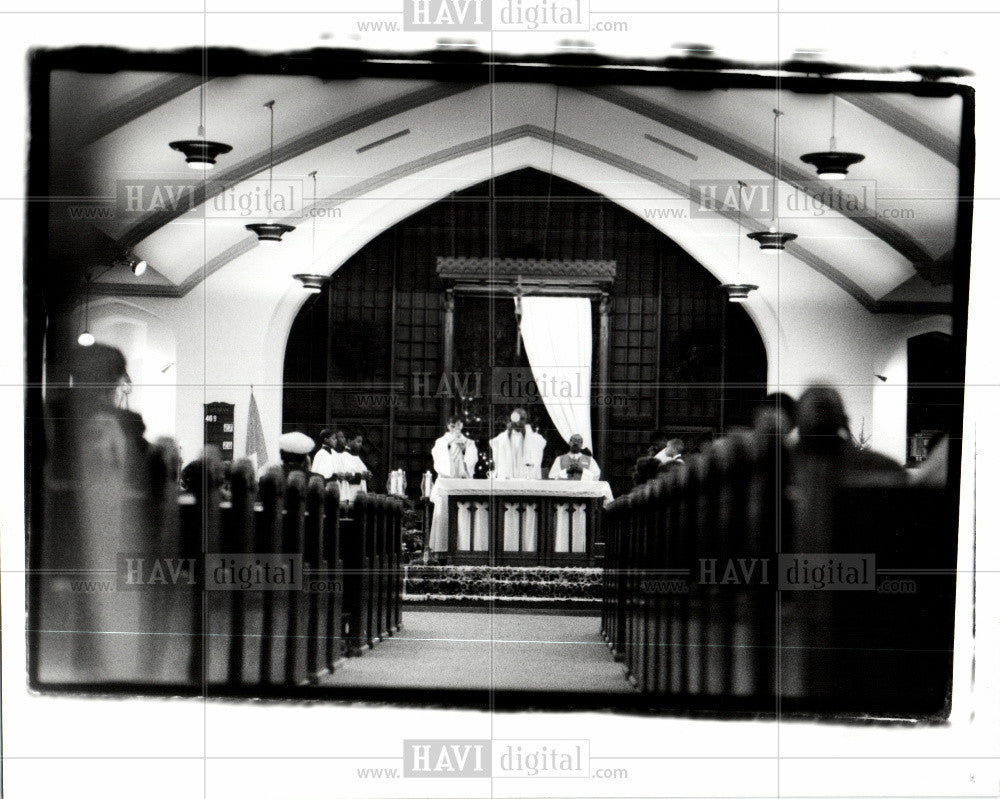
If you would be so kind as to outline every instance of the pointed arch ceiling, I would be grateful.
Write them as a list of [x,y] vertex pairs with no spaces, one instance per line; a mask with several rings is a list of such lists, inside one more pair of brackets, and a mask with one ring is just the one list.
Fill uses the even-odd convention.
[[[300,265],[312,259],[313,223],[318,254],[378,206],[393,202],[393,187],[412,199],[415,181],[429,203],[448,195],[458,184],[426,178],[435,168],[521,141],[548,149],[549,169],[583,159],[609,199],[643,200],[642,211],[661,229],[717,239],[714,246],[735,248],[735,209],[720,204],[697,215],[695,184],[700,180],[779,181],[784,193],[802,188],[813,204],[781,226],[800,234],[784,255],[810,267],[872,311],[903,291],[909,302],[945,299],[942,276],[954,245],[961,99],[842,91],[838,96],[837,137],[839,148],[866,154],[850,174],[878,194],[877,213],[861,216],[840,212],[836,185],[817,184],[797,156],[828,147],[831,95],[743,88],[696,91],[644,86],[572,88],[523,83],[480,84],[368,78],[337,81],[298,76],[219,77],[204,84],[206,136],[234,146],[204,183],[166,143],[195,135],[200,101],[199,83],[186,75],[123,72],[110,76],[53,73],[52,128],[63,132],[52,140],[53,186],[110,204],[120,211],[109,218],[83,223],[112,250],[133,250],[153,266],[141,281],[114,269],[102,278],[104,293],[182,296],[207,277],[245,258],[259,245],[243,226],[258,216],[215,211],[213,199],[258,194],[268,166],[267,100],[275,99],[275,181],[297,193],[298,207],[282,219],[299,228],[288,236]],[[151,205],[121,213],[123,185],[189,185],[184,203]],[[770,156],[774,106],[783,111],[778,163]],[[767,226],[768,216],[751,209],[743,215],[744,229]],[[319,203],[311,207],[309,172],[318,171]],[[744,257],[753,260],[755,245],[744,240]]]

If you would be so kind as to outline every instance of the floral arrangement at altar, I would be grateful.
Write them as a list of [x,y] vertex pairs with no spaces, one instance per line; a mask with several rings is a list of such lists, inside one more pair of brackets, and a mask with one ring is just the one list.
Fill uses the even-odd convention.
[[581,567],[537,567],[466,565],[437,566],[411,565],[405,568],[403,601],[416,601],[446,603],[527,602],[565,602],[577,604],[595,604],[600,602],[603,573],[601,568]]

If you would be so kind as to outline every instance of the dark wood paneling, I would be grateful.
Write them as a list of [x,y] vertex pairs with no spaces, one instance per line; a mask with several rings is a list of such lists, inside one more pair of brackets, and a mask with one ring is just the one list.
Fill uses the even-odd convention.
[[[610,395],[609,464],[601,464],[618,494],[627,487],[635,459],[654,439],[690,428],[713,428],[718,424],[722,298],[716,279],[675,243],[631,213],[572,183],[527,168],[475,186],[421,211],[377,237],[340,267],[325,293],[303,308],[292,328],[286,354],[283,429],[302,429],[315,435],[326,422],[326,340],[329,316],[334,321],[329,415],[336,421],[353,421],[387,439],[391,404],[394,410],[392,452],[386,440],[371,448],[369,465],[383,481],[385,468],[406,468],[413,490],[422,471],[430,467],[429,451],[440,425],[441,399],[413,394],[414,376],[429,373],[438,380],[443,355],[442,326],[443,287],[435,273],[436,257],[447,256],[615,260],[618,272],[611,293]],[[727,323],[727,382],[756,382],[752,389],[727,389],[727,424],[746,423],[753,400],[763,395],[766,365],[762,341],[744,309],[732,306]],[[460,329],[469,323],[456,314],[456,345],[466,366],[470,360],[467,338],[483,341],[482,368],[490,369],[489,346],[496,320],[478,318],[476,331]],[[499,406],[482,415],[488,419],[501,418]],[[490,231],[491,203],[496,222]],[[500,343],[498,354],[514,342]]]

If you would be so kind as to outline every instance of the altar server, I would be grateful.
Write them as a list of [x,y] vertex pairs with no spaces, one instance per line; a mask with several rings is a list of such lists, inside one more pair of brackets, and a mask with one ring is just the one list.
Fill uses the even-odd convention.
[[346,441],[346,447],[342,454],[344,459],[341,468],[342,483],[341,488],[342,492],[341,496],[344,500],[346,495],[347,502],[353,502],[358,492],[367,492],[367,480],[372,478],[372,474],[360,457],[363,447],[363,438],[359,433],[349,436],[343,431],[338,431],[337,437]]
[[341,455],[345,448],[345,443],[342,438],[339,442],[339,450],[334,450],[338,443],[336,436],[332,430],[326,429],[321,432],[321,447],[313,457],[312,471],[328,481],[340,473],[340,466],[343,459]]
[[521,408],[513,410],[506,430],[489,441],[493,455],[495,475],[497,479],[541,479],[541,463],[546,442],[540,434],[536,433],[528,422],[527,412]]
[[[315,456],[311,470],[329,481],[337,481],[342,503],[352,503],[358,491],[367,489],[366,480],[371,476],[366,467],[359,457],[349,451],[346,433],[342,430],[338,430],[334,433],[324,429],[322,446]],[[361,446],[360,441],[357,446]]]
[[449,419],[447,432],[436,440],[431,452],[434,469],[438,477],[455,478],[472,478],[478,459],[478,452],[475,442],[463,435],[463,422],[459,417],[454,416]]
[[556,459],[553,463],[549,475],[549,479],[561,479],[591,481],[599,480],[601,471],[595,460],[587,453],[583,452],[583,437],[578,434],[573,434],[569,440],[569,451]]

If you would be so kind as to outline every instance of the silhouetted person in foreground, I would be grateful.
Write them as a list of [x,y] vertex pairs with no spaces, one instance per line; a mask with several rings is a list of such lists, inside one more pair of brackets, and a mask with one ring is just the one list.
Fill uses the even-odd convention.
[[857,446],[850,436],[847,416],[839,393],[831,386],[819,384],[806,389],[798,402],[797,415],[799,439],[792,451],[791,479],[793,484],[796,521],[796,540],[793,552],[829,552],[832,536],[836,494],[839,489],[854,486],[878,486],[889,487],[906,485],[906,476],[903,467],[889,457]]
[[797,421],[796,402],[792,397],[783,392],[774,392],[766,396],[754,410],[753,421],[753,428],[756,436],[773,436],[777,439],[786,439],[796,427]]
[[71,387],[58,390],[48,407],[44,526],[41,544],[42,630],[66,630],[61,637],[46,638],[45,666],[67,671],[65,678],[97,681],[134,678],[149,643],[137,627],[142,625],[144,592],[122,591],[103,592],[89,587],[95,580],[115,580],[118,553],[148,552],[158,543],[155,522],[148,514],[150,490],[149,446],[144,437],[145,426],[140,415],[123,407],[130,386],[124,355],[114,347],[96,344],[74,349],[69,365]]
[[668,441],[665,447],[653,456],[659,463],[661,472],[665,472],[684,462],[683,459],[683,454],[685,450],[685,445],[682,439],[674,438]]
[[[793,525],[783,524],[782,551],[789,557],[801,556],[807,559],[817,553],[830,553],[835,558],[847,541],[857,541],[857,530],[839,530],[837,517],[838,503],[852,501],[843,489],[863,487],[898,487],[906,485],[905,469],[889,457],[859,447],[851,437],[846,413],[840,395],[831,385],[813,385],[802,394],[797,407],[799,441],[791,449],[789,496]],[[840,592],[827,590],[798,593],[782,606],[783,690],[792,693],[806,685],[812,693],[835,691],[836,672],[850,665],[850,653],[843,642],[851,627],[864,620],[844,613]],[[870,539],[871,549],[861,551],[875,551],[880,530],[874,528],[864,533]]]
[[58,475],[77,478],[84,477],[92,459],[106,459],[120,465],[130,479],[142,476],[135,471],[136,461],[147,454],[148,444],[144,437],[145,425],[140,414],[122,407],[132,385],[127,374],[125,357],[118,348],[96,343],[88,347],[78,347],[74,350],[69,367],[72,384],[70,389],[62,389],[50,404],[48,466]]
[[683,456],[685,445],[682,439],[674,438],[667,440],[661,439],[650,445],[646,454],[637,459],[632,476],[633,486],[638,486],[660,475],[667,473],[679,465],[684,463]]

